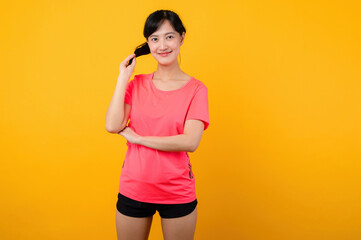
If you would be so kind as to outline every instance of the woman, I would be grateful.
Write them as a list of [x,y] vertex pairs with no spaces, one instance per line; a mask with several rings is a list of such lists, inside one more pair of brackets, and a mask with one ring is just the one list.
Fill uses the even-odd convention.
[[[146,21],[143,34],[147,41],[136,48],[135,53],[128,56],[120,65],[120,72],[117,84],[106,115],[106,131],[113,133],[117,133],[126,138],[128,148],[123,164],[120,180],[116,216],[117,235],[119,240],[143,240],[148,238],[154,213],[158,211],[160,215],[164,239],[169,240],[185,240],[194,238],[197,216],[197,200],[195,192],[195,181],[188,153],[196,150],[200,142],[203,131],[209,126],[208,105],[208,94],[207,87],[199,80],[187,74],[180,69],[178,62],[178,56],[180,48],[184,41],[186,31],[178,15],[170,10],[159,10],[149,15]],[[136,57],[151,53],[158,63],[157,70],[153,73],[135,75],[132,80],[128,82],[133,72],[136,62]]]

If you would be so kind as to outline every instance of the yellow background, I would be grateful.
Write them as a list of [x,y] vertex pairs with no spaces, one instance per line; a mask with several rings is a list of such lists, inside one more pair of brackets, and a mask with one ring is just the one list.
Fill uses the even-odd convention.
[[[187,31],[185,42],[181,48],[181,69],[205,83],[209,90],[210,123],[196,152],[190,154],[196,181],[199,213],[195,239],[203,240],[234,239],[257,240],[361,240],[361,63],[360,4],[356,1],[251,1],[99,1],[35,1],[7,1],[2,3],[0,18],[1,35],[0,94],[1,101],[0,240],[31,239],[116,239],[115,215],[119,176],[126,150],[126,141],[122,136],[108,133],[105,129],[105,115],[115,87],[121,61],[133,52],[136,46],[144,42],[143,27],[148,14],[159,9],[175,10],[183,21]],[[138,58],[134,74],[149,73],[156,69],[156,62],[150,55]],[[157,212],[153,222],[150,239],[162,239],[160,220]]]

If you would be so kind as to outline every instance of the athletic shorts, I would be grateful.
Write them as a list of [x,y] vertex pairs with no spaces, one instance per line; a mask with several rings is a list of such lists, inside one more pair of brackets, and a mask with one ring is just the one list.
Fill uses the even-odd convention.
[[197,199],[189,203],[179,204],[159,204],[142,202],[134,200],[123,195],[118,192],[118,200],[116,206],[118,211],[123,214],[127,216],[136,217],[146,217],[153,216],[157,210],[162,218],[175,218],[185,216],[191,213],[196,208],[197,204]]

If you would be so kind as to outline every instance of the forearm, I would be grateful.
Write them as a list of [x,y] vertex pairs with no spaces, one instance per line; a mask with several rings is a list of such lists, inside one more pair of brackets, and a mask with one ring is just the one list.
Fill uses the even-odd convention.
[[116,132],[120,131],[122,127],[121,125],[123,121],[124,115],[124,103],[125,91],[127,83],[128,82],[118,76],[118,81],[113,95],[106,114],[105,127],[109,132]]
[[147,147],[164,151],[174,151],[172,152],[182,151],[193,152],[193,145],[191,141],[190,136],[183,134],[178,134],[180,135],[166,136],[159,137],[157,136],[140,136],[138,144],[143,145]]

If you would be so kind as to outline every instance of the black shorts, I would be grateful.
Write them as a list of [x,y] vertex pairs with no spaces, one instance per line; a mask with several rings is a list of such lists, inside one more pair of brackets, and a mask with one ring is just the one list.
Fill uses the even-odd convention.
[[128,216],[135,217],[148,217],[154,215],[157,210],[162,218],[175,218],[185,216],[191,213],[196,207],[197,203],[197,199],[189,203],[179,204],[159,204],[142,202],[134,200],[123,195],[118,192],[118,200],[116,206],[118,211],[123,214]]

